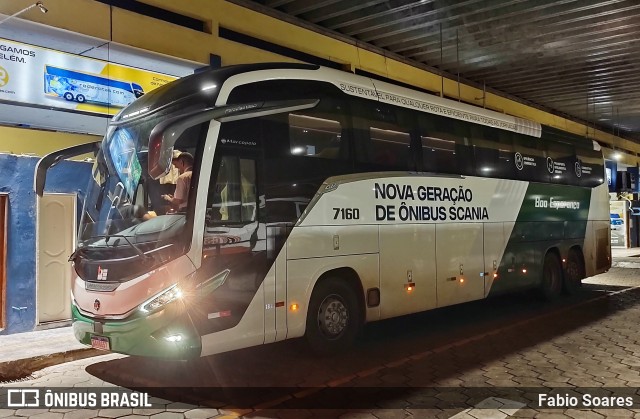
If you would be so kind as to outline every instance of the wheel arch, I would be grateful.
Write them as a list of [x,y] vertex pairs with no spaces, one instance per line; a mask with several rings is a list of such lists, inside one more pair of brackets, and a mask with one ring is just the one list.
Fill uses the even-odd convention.
[[379,287],[378,254],[372,254],[360,255],[339,256],[328,258],[317,258],[294,260],[287,260],[287,301],[301,303],[301,309],[294,312],[287,310],[287,334],[288,338],[302,337],[306,332],[306,321],[309,303],[315,290],[320,283],[330,278],[335,277],[348,283],[354,291],[358,299],[359,309],[358,314],[362,322],[377,320],[376,309],[366,307],[365,290]]
[[364,313],[364,305],[363,288],[359,276],[353,268],[347,267],[340,267],[329,269],[322,273],[315,282],[310,294],[309,302],[305,322],[305,337],[310,349],[315,353],[322,356],[329,355],[335,355],[352,345],[356,338],[363,323]]
[[545,258],[548,253],[553,253],[554,255],[558,257],[559,261],[562,261],[562,255],[560,250],[558,246],[554,245],[550,247],[546,249],[546,250],[542,256],[543,258],[542,260],[544,261],[544,256]]
[[366,313],[366,305],[363,285],[359,275],[354,268],[346,266],[342,267],[329,269],[321,274],[315,282],[310,295],[311,295],[318,285],[323,281],[336,277],[344,279],[347,284],[355,291],[358,298],[359,311],[360,317],[360,324],[365,323]]

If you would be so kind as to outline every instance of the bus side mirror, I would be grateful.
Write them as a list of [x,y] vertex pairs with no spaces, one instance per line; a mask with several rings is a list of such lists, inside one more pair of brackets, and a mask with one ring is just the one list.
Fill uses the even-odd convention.
[[168,142],[164,142],[164,132],[156,132],[155,127],[150,136],[148,156],[148,172],[150,177],[154,179],[158,179],[168,173],[171,167],[171,160],[175,141],[169,147]]
[[84,154],[91,153],[97,154],[101,144],[101,142],[91,142],[72,146],[67,148],[55,151],[45,156],[39,160],[36,166],[34,176],[34,191],[39,196],[43,195],[46,179],[48,169],[54,166],[63,160]]

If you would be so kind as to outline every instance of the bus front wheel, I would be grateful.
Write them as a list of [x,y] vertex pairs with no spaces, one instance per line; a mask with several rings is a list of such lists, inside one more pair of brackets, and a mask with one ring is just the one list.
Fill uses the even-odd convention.
[[65,100],[69,101],[73,101],[74,99],[74,95],[72,93],[68,92],[65,92],[63,96]]
[[353,289],[346,281],[333,276],[322,281],[317,285],[312,294],[307,315],[305,336],[309,345],[313,351],[320,355],[333,355],[350,346],[354,341],[357,335],[360,323],[357,295]]
[[84,103],[86,100],[86,99],[83,94],[78,94],[76,97],[76,101],[80,103]]
[[563,282],[562,275],[562,266],[558,257],[555,253],[549,252],[545,255],[542,273],[542,278],[541,291],[542,297],[546,300],[555,300],[561,295]]

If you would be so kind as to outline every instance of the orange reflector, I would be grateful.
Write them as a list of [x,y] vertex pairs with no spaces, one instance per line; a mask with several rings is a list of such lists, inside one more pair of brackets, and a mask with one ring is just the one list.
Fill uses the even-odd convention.
[[298,308],[298,304],[294,304],[296,303],[293,304],[292,303],[290,307],[291,311],[297,311],[299,307]]

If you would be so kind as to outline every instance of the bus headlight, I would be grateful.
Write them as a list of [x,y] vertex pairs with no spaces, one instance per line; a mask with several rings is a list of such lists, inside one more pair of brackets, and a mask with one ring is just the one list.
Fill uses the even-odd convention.
[[176,284],[165,290],[149,300],[145,302],[140,306],[140,310],[145,313],[149,313],[156,310],[161,307],[177,299],[181,298],[183,294]]

